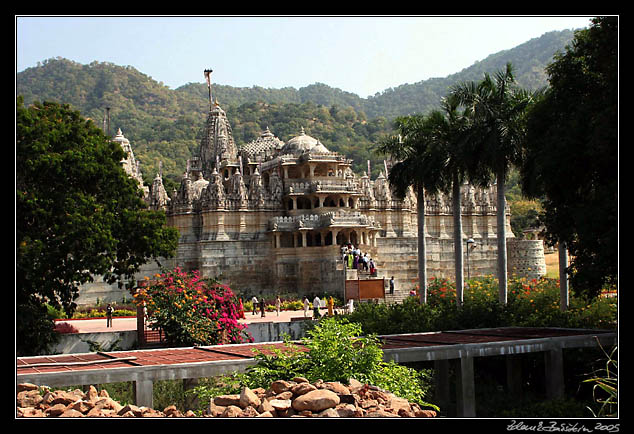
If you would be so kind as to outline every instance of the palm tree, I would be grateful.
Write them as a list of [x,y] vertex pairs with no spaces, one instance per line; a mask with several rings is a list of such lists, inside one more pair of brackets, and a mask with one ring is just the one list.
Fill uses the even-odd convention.
[[498,71],[493,78],[489,74],[485,74],[484,79],[478,83],[470,82],[458,84],[449,93],[463,105],[471,120],[465,144],[471,155],[468,170],[472,173],[478,173],[481,182],[495,179],[497,183],[497,240],[498,262],[499,299],[502,304],[507,304],[507,264],[505,210],[506,210],[505,185],[507,174],[511,164],[518,160],[524,136],[524,117],[526,110],[539,92],[532,93],[516,87],[511,65],[509,62],[505,69]]
[[432,152],[435,132],[434,122],[425,116],[419,115],[397,117],[394,122],[394,128],[398,134],[382,140],[378,148],[379,153],[386,155],[397,161],[391,169],[388,175],[388,180],[396,195],[400,197],[405,197],[407,190],[412,186],[417,199],[418,269],[420,291],[420,299],[423,304],[427,302],[426,244],[425,235],[425,192],[435,194],[441,185],[442,171],[436,154]]
[[439,169],[443,175],[437,180],[439,190],[451,194],[452,200],[454,236],[454,255],[456,294],[456,304],[459,309],[463,303],[464,276],[461,201],[460,187],[466,178],[466,168],[464,162],[465,157],[462,153],[463,149],[463,130],[467,119],[458,111],[459,101],[454,97],[450,97],[441,100],[441,110],[434,110],[428,115],[429,120],[436,132],[433,136],[432,144],[430,150],[434,155],[435,160],[440,163]]

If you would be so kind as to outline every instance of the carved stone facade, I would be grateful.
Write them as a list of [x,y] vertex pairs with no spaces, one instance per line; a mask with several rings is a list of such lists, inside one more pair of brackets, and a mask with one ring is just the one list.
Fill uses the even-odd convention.
[[[234,142],[231,127],[225,113],[216,102],[209,112],[198,155],[189,160],[179,187],[169,201],[158,174],[149,193],[148,202],[151,208],[165,210],[169,224],[179,230],[180,238],[177,256],[171,265],[200,270],[203,276],[219,276],[234,289],[244,293],[343,294],[344,271],[340,261],[342,244],[350,243],[371,255],[378,266],[380,277],[395,277],[398,294],[406,294],[417,282],[417,199],[411,190],[402,200],[394,195],[383,171],[374,181],[365,173],[359,177],[351,169],[352,161],[337,153],[329,151],[325,145],[302,130],[286,142],[276,137],[268,128],[254,141],[238,147]],[[497,252],[496,185],[483,189],[466,184],[461,187],[464,239],[473,238],[478,247],[469,254],[470,276],[495,273]],[[428,269],[431,276],[454,277],[452,198],[441,194],[426,197],[425,212],[427,227]],[[507,209],[507,236],[513,238]]]

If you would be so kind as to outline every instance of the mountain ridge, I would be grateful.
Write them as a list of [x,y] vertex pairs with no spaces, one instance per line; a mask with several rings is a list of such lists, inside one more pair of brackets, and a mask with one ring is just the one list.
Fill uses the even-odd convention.
[[[492,54],[474,64],[444,78],[437,77],[386,89],[366,98],[322,83],[316,83],[297,89],[289,86],[277,89],[254,86],[246,89],[213,83],[212,92],[227,113],[237,145],[248,143],[269,127],[274,134],[285,141],[298,134],[301,127],[305,127],[307,133],[320,139],[328,148],[353,158],[356,172],[364,171],[368,159],[378,171],[380,157],[373,154],[373,149],[381,135],[391,132],[391,121],[395,116],[426,112],[436,107],[454,84],[464,81],[479,80],[485,72],[493,74],[508,62],[513,64],[518,84],[531,90],[548,85],[544,69],[557,51],[563,51],[574,36],[574,30],[551,31],[508,50]],[[106,107],[110,107],[111,135],[120,127],[131,143],[147,182],[152,179],[161,160],[165,176],[177,184],[188,159],[197,152],[209,103],[207,83],[188,83],[173,89],[130,66],[118,66],[112,63],[95,61],[85,65],[62,58],[46,59],[35,67],[28,68],[16,74],[16,93],[23,96],[27,105],[36,100],[44,100],[68,103],[99,126],[103,125]]]

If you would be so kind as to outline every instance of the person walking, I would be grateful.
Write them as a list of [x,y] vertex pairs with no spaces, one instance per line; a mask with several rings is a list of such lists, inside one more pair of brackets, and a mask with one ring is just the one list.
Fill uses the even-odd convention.
[[354,302],[352,298],[348,300],[348,313],[352,313],[354,310]]
[[277,316],[281,315],[280,314],[281,305],[281,301],[279,296],[277,296],[276,298],[275,307],[276,305]]
[[258,300],[256,296],[254,295],[251,300],[253,307],[252,306],[253,312],[252,310],[252,315],[256,315],[258,304]]
[[261,296],[260,303],[260,305],[261,317],[265,317],[265,302],[264,297]]
[[304,317],[306,317],[308,316],[308,312],[310,303],[307,297],[305,295],[304,300]]
[[114,309],[113,308],[111,305],[112,304],[108,304],[106,310],[107,327],[112,327],[112,317]]
[[394,294],[394,289],[395,285],[394,280],[394,276],[392,276],[389,282],[390,294]]
[[313,301],[313,318],[316,319],[320,317],[320,315],[319,310],[321,301],[320,300],[318,296],[315,296],[315,297]]

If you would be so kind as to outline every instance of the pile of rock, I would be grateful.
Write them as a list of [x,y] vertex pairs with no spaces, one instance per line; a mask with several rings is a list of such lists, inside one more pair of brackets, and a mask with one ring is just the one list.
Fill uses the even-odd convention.
[[[351,378],[349,386],[338,382],[325,382],[321,380],[311,383],[305,378],[297,377],[290,381],[279,380],[272,383],[268,389],[260,388],[255,389],[243,388],[240,394],[219,396],[214,398],[203,413],[203,417],[341,417],[345,418],[366,417],[436,417],[436,411],[423,409],[417,403],[412,403],[389,392],[364,384]],[[77,389],[72,391],[52,390],[31,384],[19,384],[17,390],[17,417],[196,417],[195,413],[191,411],[183,413],[173,405],[166,408],[161,412],[150,408],[131,405],[123,405],[110,398],[106,390],[97,391],[94,386],[90,386],[87,393]]]
[[412,403],[389,392],[364,384],[351,378],[349,386],[338,382],[326,382],[319,380],[313,384],[303,377],[297,377],[290,381],[279,380],[272,383],[268,389],[259,388],[255,389],[243,388],[240,394],[217,396],[210,404],[205,414],[214,417],[341,417],[345,418],[366,417],[436,417],[436,411],[422,409],[418,404]]
[[72,391],[52,390],[46,387],[40,387],[33,384],[26,383],[17,385],[17,417],[156,417],[177,416],[196,416],[192,411],[183,415],[173,406],[167,407],[163,413],[150,408],[131,405],[122,405],[111,398],[105,388],[98,392],[94,386],[90,386],[88,392],[77,389]]

